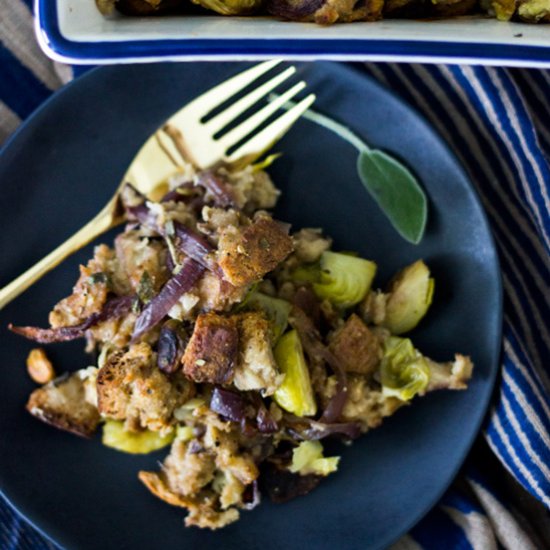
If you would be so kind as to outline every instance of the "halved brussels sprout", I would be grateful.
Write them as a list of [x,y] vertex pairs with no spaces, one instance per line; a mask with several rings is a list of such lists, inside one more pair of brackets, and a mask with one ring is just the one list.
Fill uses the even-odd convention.
[[274,356],[280,370],[285,376],[282,382],[273,395],[274,400],[285,410],[298,416],[313,416],[318,411],[311,384],[308,367],[304,357],[302,346],[296,330],[292,330],[281,337],[274,350]]
[[299,473],[302,475],[312,474],[325,476],[337,470],[340,457],[323,457],[323,445],[318,441],[303,441],[300,445],[293,450],[292,462],[289,470],[293,473]]
[[106,446],[124,452],[134,454],[146,454],[162,448],[172,443],[176,434],[172,433],[162,437],[158,432],[146,430],[142,432],[130,432],[124,429],[124,423],[112,420],[107,420],[103,426],[102,443]]
[[386,314],[383,325],[393,333],[398,335],[409,331],[415,327],[424,316],[432,302],[434,289],[434,279],[430,277],[430,270],[422,260],[418,260],[397,274],[390,287],[389,296],[386,306]]
[[322,254],[320,264],[320,282],[313,284],[314,292],[322,299],[327,299],[336,305],[343,308],[350,307],[357,304],[363,300],[369,290],[375,275],[377,267],[375,263],[361,258],[352,256],[347,253],[338,253],[327,251]]
[[259,9],[263,4],[263,0],[191,0],[194,3],[223,15],[240,15],[253,13]]
[[425,359],[414,347],[410,339],[395,337],[389,337],[384,343],[384,354],[381,362],[380,373],[380,381],[382,385],[384,395],[396,397],[403,401],[407,401],[411,399],[417,394],[424,391],[428,385],[430,377],[430,369]]
[[273,337],[273,343],[277,342],[287,328],[289,315],[292,307],[290,303],[283,299],[275,298],[259,292],[255,292],[248,298],[245,309],[249,310],[262,311],[270,323]]

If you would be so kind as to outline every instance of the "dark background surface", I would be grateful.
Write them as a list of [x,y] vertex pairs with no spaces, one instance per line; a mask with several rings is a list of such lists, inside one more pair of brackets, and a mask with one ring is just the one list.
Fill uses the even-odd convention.
[[[0,487],[6,496],[40,528],[61,544],[71,548],[179,548],[187,546],[235,548],[374,548],[384,546],[405,532],[436,501],[451,480],[473,441],[487,404],[497,366],[500,331],[500,281],[496,257],[484,215],[462,171],[440,140],[412,111],[362,75],[341,65],[305,64],[301,72],[318,99],[314,107],[349,125],[371,144],[401,157],[416,172],[430,199],[430,211],[426,236],[420,246],[409,245],[397,235],[362,187],[355,173],[355,150],[334,135],[304,120],[274,149],[285,153],[269,171],[283,192],[276,216],[295,225],[323,227],[335,240],[335,249],[352,249],[380,264],[377,284],[383,284],[394,271],[422,256],[431,267],[436,280],[435,302],[428,317],[412,335],[418,347],[436,359],[450,359],[456,350],[471,354],[477,366],[468,392],[433,394],[388,419],[383,427],[343,450],[340,471],[308,496],[280,506],[266,502],[220,534],[183,528],[183,512],[151,497],[135,476],[139,469],[156,467],[164,452],[137,458],[102,447],[98,439],[88,442],[44,426],[24,412],[24,403],[34,386],[25,373],[24,360],[32,345],[2,328],[0,354],[4,374],[0,390]],[[144,139],[173,112],[202,91],[243,68],[238,64],[169,64],[109,67],[87,74],[57,96],[20,131],[0,157],[1,256],[0,287],[65,239],[96,213],[113,191]],[[74,285],[78,267],[91,253],[91,246],[68,260],[0,313],[0,324],[46,324],[48,309]],[[83,368],[90,360],[82,352],[82,342],[52,346],[50,354],[59,371]]]

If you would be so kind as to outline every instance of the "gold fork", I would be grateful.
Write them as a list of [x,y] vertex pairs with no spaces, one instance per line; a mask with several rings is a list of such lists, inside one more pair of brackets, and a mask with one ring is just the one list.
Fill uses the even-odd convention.
[[[182,160],[200,169],[204,169],[222,162],[237,167],[253,161],[259,157],[284,135],[301,115],[315,101],[315,96],[310,94],[259,132],[251,135],[256,129],[307,85],[301,81],[236,126],[217,140],[214,136],[297,71],[291,66],[254,89],[206,122],[202,122],[205,116],[276,66],[281,60],[273,60],[262,63],[242,72],[212,88],[189,103],[176,113],[154,134],[146,141],[134,159],[113,196],[106,205],[93,219],[57,248],[13,281],[0,290],[0,310],[11,301],[69,256],[109,229],[121,223],[123,219],[119,203],[119,193],[127,182],[132,183],[138,190],[151,198],[155,197],[155,189],[182,165]],[[237,149],[228,154],[228,150],[236,145]]]

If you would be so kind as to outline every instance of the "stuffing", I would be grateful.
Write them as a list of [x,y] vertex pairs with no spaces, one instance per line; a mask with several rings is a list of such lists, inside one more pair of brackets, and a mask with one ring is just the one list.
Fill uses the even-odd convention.
[[206,382],[214,384],[227,384],[232,381],[237,360],[239,339],[236,317],[226,317],[213,313],[206,313],[198,316],[195,325],[193,333],[185,351],[182,361],[185,375],[195,382]]
[[84,381],[77,371],[76,373],[64,375],[33,391],[26,405],[27,410],[35,417],[60,429],[85,437],[91,437],[95,431],[100,420],[100,416],[96,407],[85,400],[86,393]]
[[50,324],[53,328],[76,325],[82,322],[93,314],[100,312],[106,301],[109,291],[109,283],[107,267],[108,261],[114,257],[114,252],[105,245],[100,245],[95,250],[94,256],[86,266],[80,266],[80,276],[73,289],[73,293],[59,302],[54,308],[49,317]]
[[273,208],[275,205],[280,194],[279,190],[274,186],[269,175],[264,171],[255,170],[253,166],[248,166],[244,169],[237,172],[229,172],[224,169],[222,171],[230,184],[233,195],[237,206],[246,212],[251,213],[259,209]]
[[196,293],[198,297],[198,308],[202,311],[228,311],[236,304],[241,302],[249,290],[250,286],[235,286],[221,278],[217,274],[207,271],[197,284]]
[[386,317],[386,308],[389,295],[378,290],[374,291],[370,290],[365,298],[359,305],[359,312],[363,320],[368,324],[382,325]]
[[463,390],[467,388],[467,381],[471,378],[473,369],[473,364],[470,358],[456,353],[454,362],[440,363],[427,359],[428,365],[430,369],[430,379],[426,391],[431,391],[443,389]]
[[257,312],[239,314],[239,359],[235,371],[233,382],[238,389],[243,391],[260,390],[264,396],[272,395],[281,383],[284,376],[279,371],[272,352],[271,335],[270,325],[263,315]]
[[169,277],[166,261],[167,251],[166,246],[160,241],[141,236],[138,230],[131,230],[118,235],[115,240],[115,249],[119,263],[131,285],[133,291],[141,295],[157,293]]
[[127,352],[115,351],[108,356],[104,365],[99,371],[97,377],[97,395],[99,412],[104,416],[117,420],[124,420],[126,429],[130,431],[138,431],[145,428],[155,431],[167,432],[172,428],[174,410],[188,400],[193,395],[194,387],[180,375],[169,377],[160,371],[156,365],[156,356],[146,342],[131,346]]
[[383,418],[392,415],[395,411],[406,403],[394,397],[390,397],[384,396],[381,390],[372,387],[369,383],[366,378],[362,376],[353,375],[348,377],[348,387],[349,389],[348,398],[343,410],[341,417],[343,421],[350,422],[356,421],[360,423],[362,432],[378,427],[382,422]]
[[330,249],[331,243],[331,239],[322,236],[322,229],[304,228],[292,235],[294,250],[294,254],[299,262],[311,263],[318,262],[323,252]]
[[292,252],[292,241],[283,227],[269,217],[263,216],[257,218],[253,223],[242,231],[232,227],[221,233],[219,243],[218,262],[224,273],[224,277],[232,284],[236,286],[244,286],[259,280],[267,273],[271,271]]
[[333,353],[342,363],[346,371],[366,375],[372,375],[378,366],[382,355],[382,348],[379,340],[375,334],[366,326],[356,314],[352,314],[346,321],[345,324],[334,332],[330,341],[329,348]]
[[217,529],[237,520],[239,516],[238,508],[245,506],[245,489],[257,479],[259,472],[250,453],[239,447],[239,432],[228,422],[223,422],[205,406],[200,406],[195,410],[193,424],[203,435],[187,441],[180,439],[176,439],[159,473],[149,472],[140,472],[139,478],[154,495],[170,504],[186,508],[189,512],[185,522],[187,526],[192,525]]
[[[263,208],[273,207],[279,194],[267,174],[254,167],[232,172],[226,167],[201,172],[189,166],[146,197],[128,184],[121,192],[121,208],[128,224],[115,240],[114,250],[101,244],[84,267],[71,295],[58,303],[50,314],[51,328],[9,326],[12,331],[42,344],[86,338],[88,352],[98,354],[93,366],[53,380],[54,371],[42,348],[31,351],[26,368],[35,381],[46,384],[32,393],[26,406],[30,413],[53,426],[88,438],[103,420],[103,444],[121,452],[144,454],[172,446],[157,472],[139,471],[139,480],[159,499],[187,510],[185,525],[217,530],[239,519],[240,511],[260,503],[259,487],[277,503],[310,492],[337,466],[339,457],[323,457],[320,439],[330,436],[351,440],[375,427],[416,396],[440,389],[464,389],[473,372],[470,358],[457,354],[453,362],[439,363],[423,356],[392,319],[396,294],[405,305],[404,311],[413,310],[423,293],[370,290],[373,277],[364,270],[354,274],[349,255],[330,250],[333,242],[318,229],[307,228],[289,236],[288,225],[275,221]],[[382,1],[327,0],[312,17],[319,21],[381,18]],[[417,0],[388,0],[384,7],[399,10],[415,6]],[[449,8],[471,0],[434,0],[431,4]],[[324,262],[327,257],[340,258],[330,270]],[[166,127],[164,139],[176,136],[175,128]]]

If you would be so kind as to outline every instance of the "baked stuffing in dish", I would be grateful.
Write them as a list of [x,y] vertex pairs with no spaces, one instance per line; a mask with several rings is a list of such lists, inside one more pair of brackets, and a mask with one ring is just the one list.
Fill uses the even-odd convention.
[[44,384],[31,394],[26,409],[39,420],[86,438],[101,428],[103,444],[123,452],[144,453],[170,447],[159,471],[140,471],[139,480],[158,498],[187,510],[185,525],[216,529],[238,520],[241,511],[256,507],[262,494],[279,503],[307,493],[338,469],[340,456],[324,456],[324,438],[357,439],[416,398],[438,389],[464,390],[474,368],[469,357],[457,354],[447,362],[433,361],[416,348],[406,334],[419,323],[431,304],[435,282],[421,259],[401,270],[382,291],[372,287],[377,265],[352,252],[334,251],[331,240],[317,227],[292,231],[288,224],[273,218],[271,212],[280,194],[260,164],[237,172],[224,167],[199,173],[189,166],[166,184],[154,202],[127,184],[120,198],[127,224],[111,246],[99,245],[78,278],[72,294],[60,301],[49,314],[50,328],[10,327],[13,331],[41,344],[85,338],[87,351],[97,357],[93,365],[55,378],[54,369],[41,348],[30,353],[27,367],[36,382]]
[[441,18],[476,14],[480,16],[496,17],[499,21],[521,21],[530,23],[550,22],[550,0],[264,0],[95,0],[99,10],[105,15],[109,15],[116,11],[128,15],[150,15],[188,12],[195,5],[223,15],[260,15],[270,14],[287,20],[318,23],[324,26],[338,22],[377,21],[386,18]]

